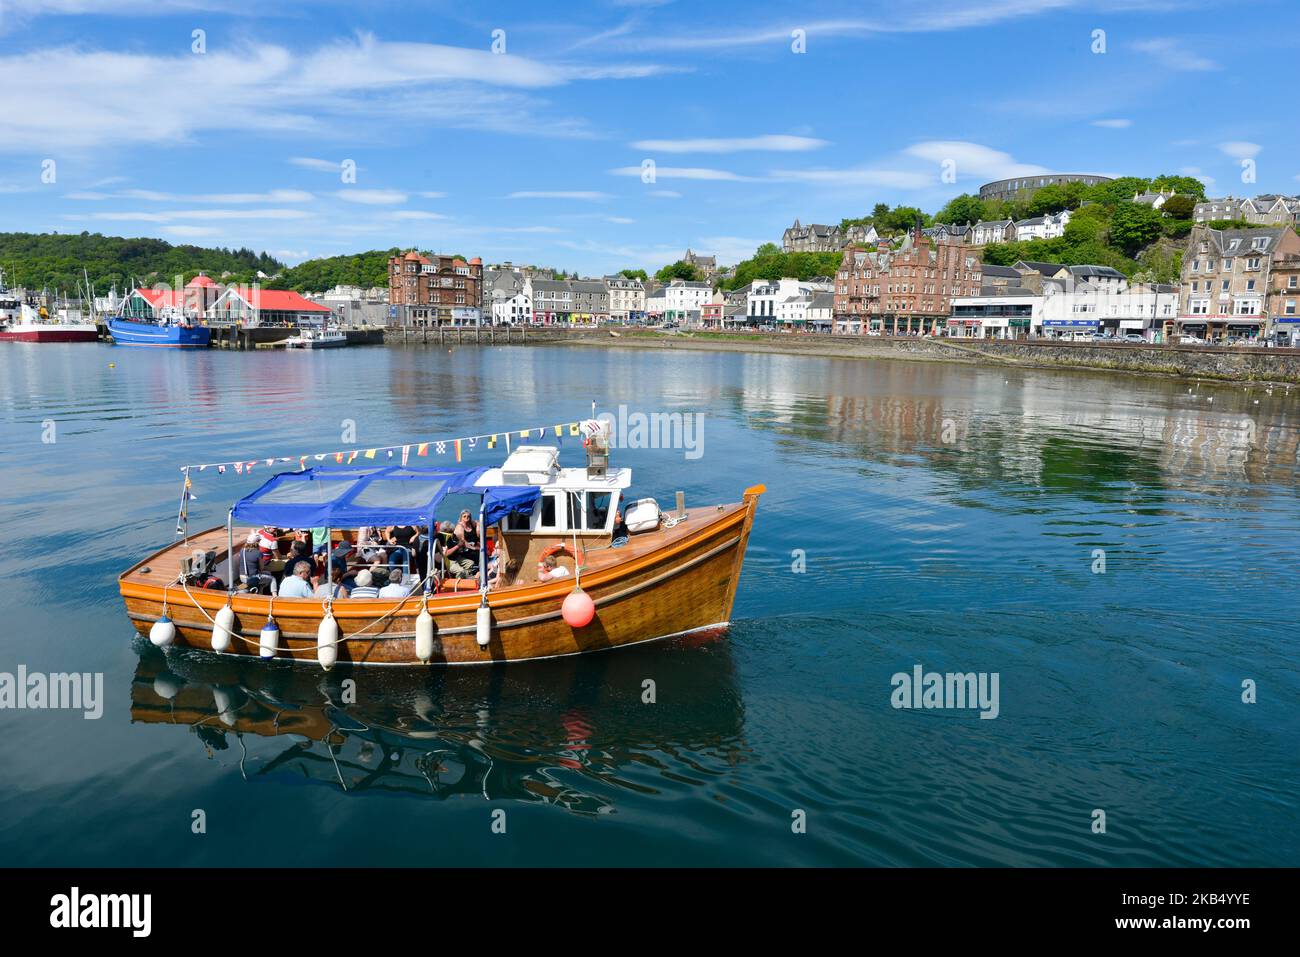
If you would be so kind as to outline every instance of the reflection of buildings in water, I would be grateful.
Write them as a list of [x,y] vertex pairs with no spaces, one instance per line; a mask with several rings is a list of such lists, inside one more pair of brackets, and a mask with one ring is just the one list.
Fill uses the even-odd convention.
[[[317,671],[191,652],[163,654],[143,648],[131,690],[132,722],[185,725],[210,753],[231,750],[246,781],[289,774],[342,788],[348,792],[399,792],[442,799],[457,795],[547,802],[582,814],[611,811],[609,798],[580,788],[583,777],[620,782],[634,771],[666,767],[681,752],[703,750],[734,765],[744,760],[743,711],[726,638],[695,645],[683,642],[518,667]],[[689,705],[642,704],[645,678],[674,689],[674,699]],[[638,790],[654,789],[641,774]]]
[[[1132,475],[1097,474],[1098,483],[1124,477],[1140,481],[1146,468],[1174,483],[1194,478],[1239,480],[1253,484],[1293,480],[1300,440],[1295,417],[1262,396],[1260,407],[1251,393],[1223,391],[1215,412],[1205,396],[1186,396],[1182,386],[1168,386],[1158,393],[1110,389],[1104,379],[1098,388],[1080,392],[1077,380],[1030,376],[1010,382],[996,376],[991,388],[987,375],[982,383],[962,383],[963,388],[949,395],[923,392],[913,395],[858,389],[846,394],[826,394],[824,427],[817,436],[872,453],[921,456],[937,463],[953,464],[944,453],[961,451],[961,469],[1029,485],[1043,484],[1045,447],[1054,439],[1079,448],[1082,461],[1110,455],[1131,456]],[[1108,464],[1123,469],[1123,460]]]

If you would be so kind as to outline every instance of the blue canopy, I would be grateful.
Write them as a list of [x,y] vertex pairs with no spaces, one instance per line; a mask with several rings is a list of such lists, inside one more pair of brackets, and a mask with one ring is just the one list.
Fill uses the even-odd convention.
[[450,494],[482,495],[485,524],[492,525],[511,512],[531,514],[541,490],[533,486],[480,486],[475,484],[487,468],[456,469],[392,466],[318,467],[276,475],[234,505],[233,518],[246,523],[288,528],[355,527],[365,525],[430,524],[437,506]]

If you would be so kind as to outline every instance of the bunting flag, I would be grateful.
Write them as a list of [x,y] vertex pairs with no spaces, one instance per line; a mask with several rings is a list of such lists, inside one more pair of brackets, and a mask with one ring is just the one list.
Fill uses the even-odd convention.
[[383,447],[325,452],[218,463],[207,463],[182,466],[183,470],[198,472],[213,468],[220,474],[225,474],[232,466],[239,475],[251,473],[260,463],[270,467],[282,462],[292,468],[295,461],[299,470],[305,470],[308,459],[323,462],[332,457],[336,464],[353,464],[361,455],[373,462],[381,451],[388,460],[396,459],[400,449],[403,466],[407,465],[413,445],[418,456],[428,456],[431,444],[439,455],[447,454],[449,444],[456,455],[457,462],[462,462],[465,450],[473,452],[479,450],[480,440],[486,440],[486,448],[495,450],[503,438],[507,455],[512,451],[512,439],[529,440],[535,438],[545,440],[550,432],[561,444],[566,435],[576,437],[582,434],[582,422],[563,422],[543,426],[496,433],[489,433]]

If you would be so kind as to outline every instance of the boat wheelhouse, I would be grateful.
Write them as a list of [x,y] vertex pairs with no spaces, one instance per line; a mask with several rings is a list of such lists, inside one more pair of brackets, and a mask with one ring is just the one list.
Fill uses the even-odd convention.
[[[651,499],[622,503],[633,478],[629,469],[609,469],[607,446],[598,431],[588,445],[586,468],[562,468],[554,446],[520,446],[498,468],[318,467],[278,474],[230,508],[226,526],[208,529],[149,556],[119,576],[119,588],[132,624],[159,646],[184,646],[238,655],[317,661],[328,670],[335,662],[416,666],[427,663],[468,664],[568,656],[697,631],[722,630],[728,625],[750,530],[763,485],[750,487],[736,503],[686,509],[678,492],[676,508],[664,514]],[[410,592],[406,597],[289,597],[257,593],[237,584],[244,549],[265,548],[275,573],[295,530],[324,529],[330,557],[320,575],[328,593],[338,572],[349,577],[373,569],[375,549],[359,538],[363,529],[410,526],[423,529],[421,571],[394,574]],[[475,577],[456,577],[457,570],[433,544],[444,502],[477,500],[479,550]],[[237,525],[266,530],[260,543],[235,530]],[[223,576],[218,590],[200,586],[215,574]]]

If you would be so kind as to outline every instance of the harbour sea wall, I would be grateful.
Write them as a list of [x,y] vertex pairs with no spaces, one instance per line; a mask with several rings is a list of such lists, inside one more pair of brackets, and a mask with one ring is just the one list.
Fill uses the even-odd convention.
[[529,329],[525,342],[536,344],[566,343],[571,345],[715,351],[762,352],[840,358],[884,358],[901,360],[958,362],[1039,368],[1068,368],[1228,381],[1300,383],[1300,349],[1265,349],[1261,348],[1026,341],[966,340],[907,337],[856,337],[798,333],[753,334],[659,333],[623,329],[612,335],[609,329],[568,330],[542,327]]

